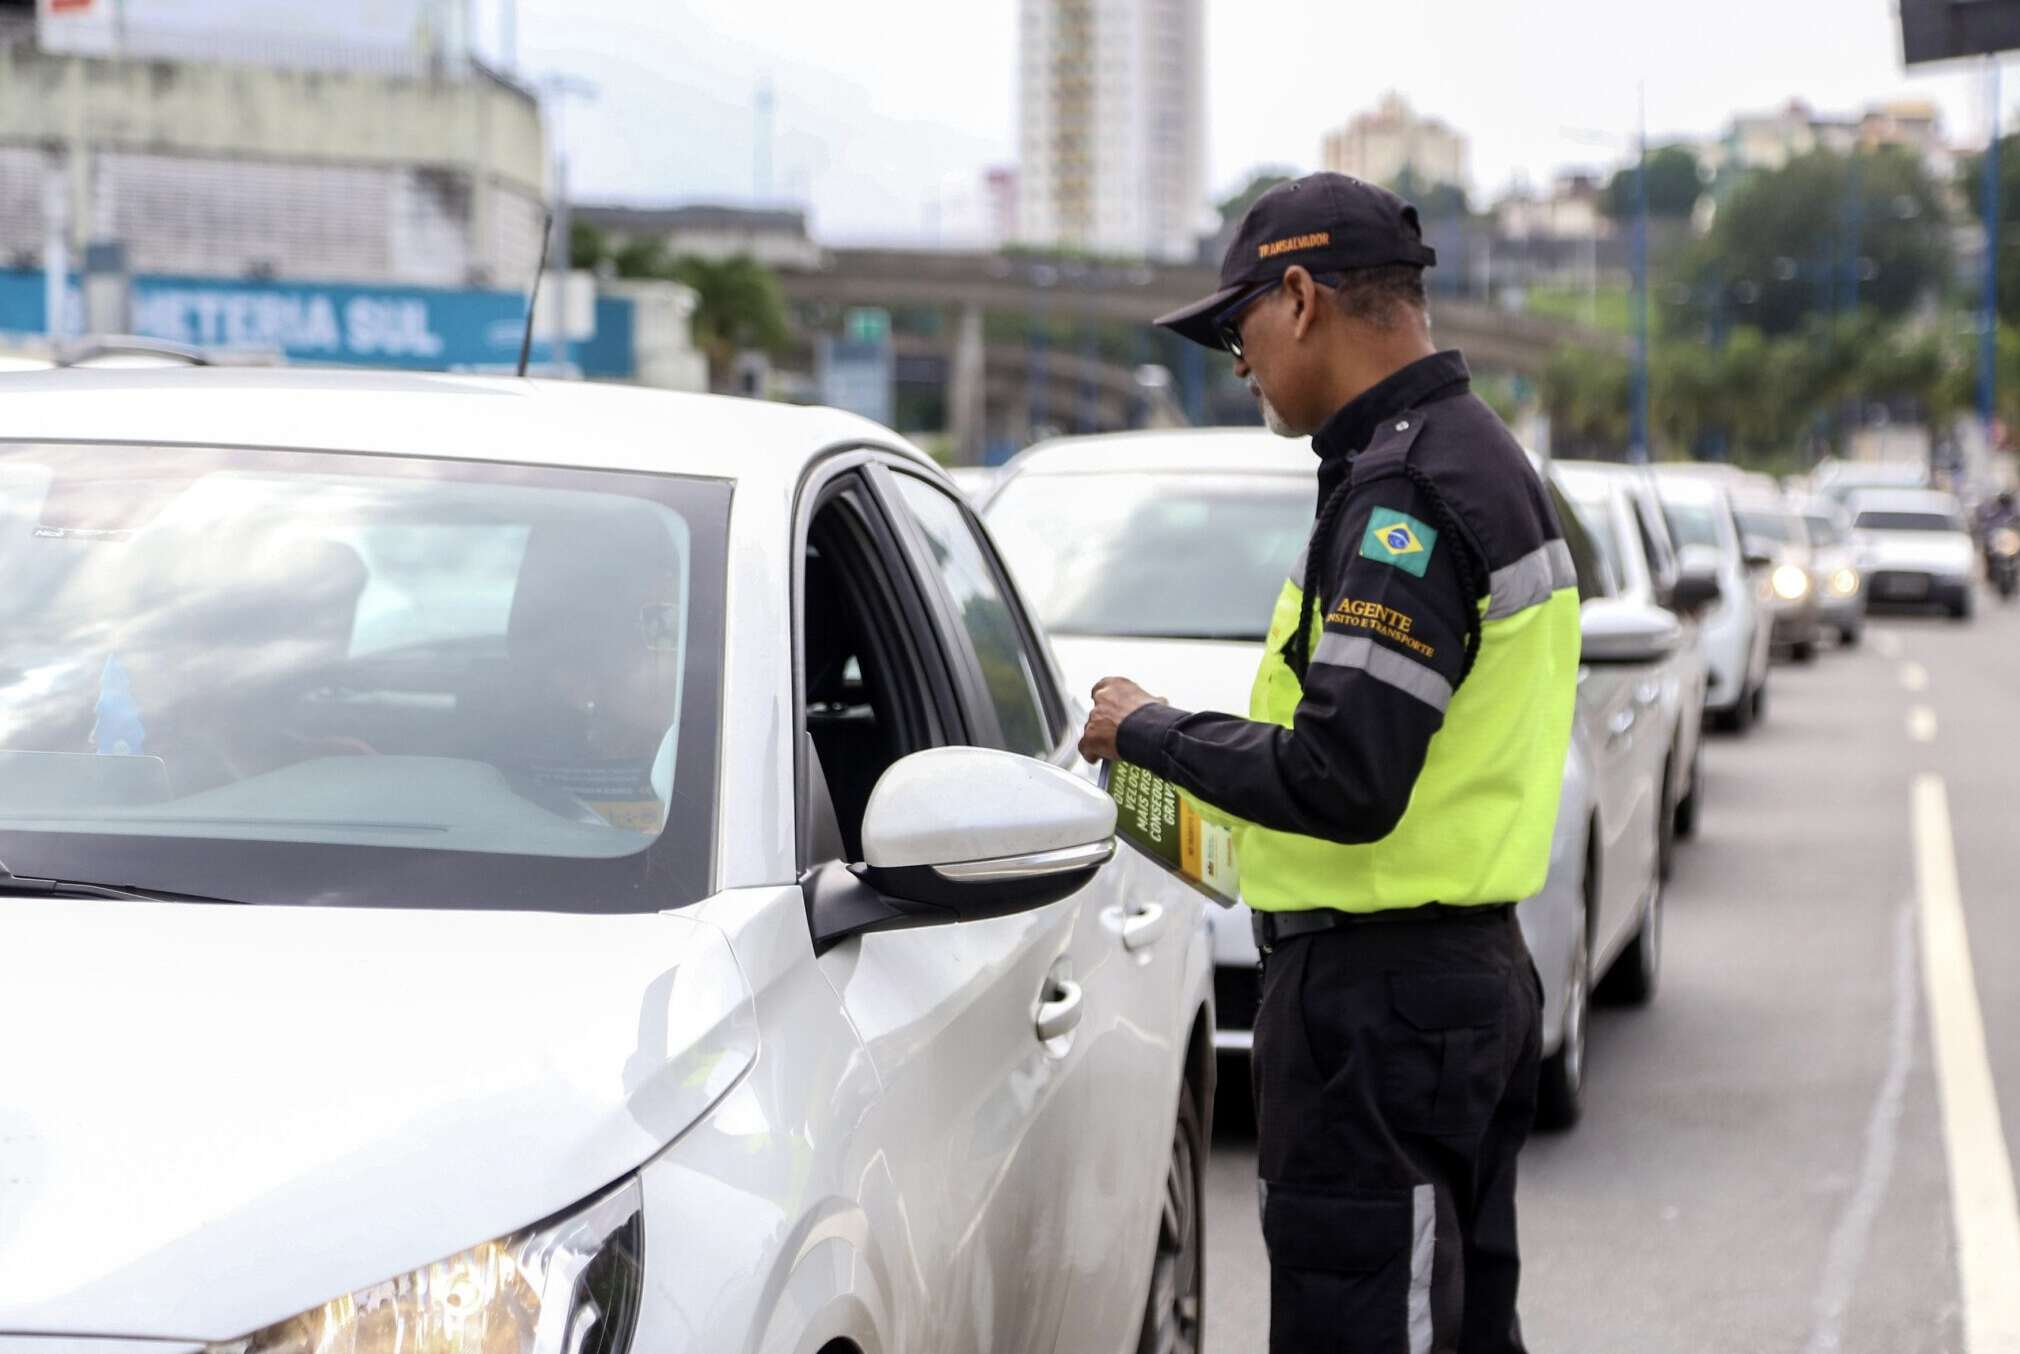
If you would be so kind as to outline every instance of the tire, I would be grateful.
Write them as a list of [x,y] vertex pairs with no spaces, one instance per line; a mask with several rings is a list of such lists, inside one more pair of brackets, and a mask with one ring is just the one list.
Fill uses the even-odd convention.
[[1757,724],[1764,720],[1767,708],[1767,687],[1764,679],[1761,684],[1754,689],[1750,704],[1750,724]]
[[1974,610],[1973,602],[1970,594],[1966,593],[1949,605],[1949,615],[1953,620],[1962,621],[1968,621],[1972,618]]
[[1156,1354],[1160,1351],[1200,1351],[1202,1338],[1204,1243],[1203,1176],[1207,1135],[1194,1088],[1189,1079],[1182,1083],[1157,1240],[1157,1249],[1136,1347],[1138,1354]]
[[1658,822],[1657,865],[1659,878],[1667,880],[1673,876],[1675,864],[1677,833],[1677,818],[1676,807],[1680,800],[1675,788],[1675,759],[1673,754],[1664,762],[1662,801]]
[[1567,982],[1563,1035],[1558,1050],[1541,1063],[1536,1118],[1537,1128],[1549,1131],[1564,1131],[1573,1126],[1581,1115],[1591,997],[1590,955],[1588,938],[1590,898],[1579,916]]
[[1757,717],[1763,687],[1758,686],[1743,690],[1739,698],[1729,710],[1719,712],[1715,720],[1722,730],[1738,735],[1745,735],[1751,728]]
[[1605,1000],[1623,1005],[1646,1006],[1651,1002],[1656,991],[1660,967],[1663,891],[1659,880],[1654,882],[1648,906],[1632,940],[1615,962],[1598,990]]
[[1813,639],[1795,642],[1791,648],[1792,659],[1799,664],[1810,664],[1817,658],[1817,642]]
[[1851,648],[1856,647],[1860,644],[1862,637],[1862,626],[1848,626],[1840,629],[1839,634],[1839,642],[1842,647]]
[[1687,790],[1677,803],[1674,818],[1674,834],[1680,840],[1691,840],[1696,836],[1702,774],[1701,763],[1702,750],[1701,745],[1693,757]]

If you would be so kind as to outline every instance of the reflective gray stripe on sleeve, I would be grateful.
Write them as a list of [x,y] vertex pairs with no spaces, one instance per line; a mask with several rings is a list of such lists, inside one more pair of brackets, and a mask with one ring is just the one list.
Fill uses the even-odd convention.
[[1434,1266],[1436,1205],[1434,1187],[1427,1184],[1413,1188],[1413,1231],[1408,1298],[1408,1329],[1410,1354],[1430,1354],[1434,1337],[1430,1290]]
[[1304,585],[1304,581],[1309,557],[1309,544],[1305,549],[1301,550],[1293,565],[1288,576],[1290,582],[1301,589]]
[[1397,688],[1442,712],[1447,709],[1454,693],[1453,685],[1431,669],[1390,649],[1380,647],[1369,637],[1344,635],[1328,632],[1323,635],[1310,657],[1311,662],[1365,671],[1372,678]]
[[1512,563],[1492,572],[1489,579],[1490,604],[1483,619],[1490,621],[1502,619],[1547,601],[1554,591],[1577,585],[1575,567],[1567,544],[1560,539],[1549,542]]

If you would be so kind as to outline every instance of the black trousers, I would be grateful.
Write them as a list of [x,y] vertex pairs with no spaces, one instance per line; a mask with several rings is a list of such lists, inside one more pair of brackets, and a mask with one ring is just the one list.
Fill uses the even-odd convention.
[[1541,988],[1511,907],[1490,912],[1366,922],[1287,940],[1266,957],[1253,1052],[1263,1230],[1271,1264],[1271,1354],[1523,1354],[1517,1303],[1516,1159],[1533,1121],[1539,1062]]

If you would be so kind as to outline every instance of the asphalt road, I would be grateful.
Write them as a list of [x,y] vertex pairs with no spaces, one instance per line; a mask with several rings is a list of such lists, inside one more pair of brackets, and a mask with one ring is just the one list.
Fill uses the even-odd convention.
[[[1977,1322],[1976,1354],[2020,1349],[2020,1333],[1991,1326],[2020,1307],[2020,1267],[2007,1269],[2014,1211],[2009,1178],[1999,1189],[1995,1104],[2009,1158],[2020,1158],[2020,699],[2020,610],[1984,597],[1975,623],[1876,616],[1861,647],[1774,669],[1767,721],[1747,737],[1713,736],[1706,749],[1707,792],[1697,841],[1686,846],[1669,893],[1661,991],[1647,1010],[1599,1009],[1591,1033],[1586,1116],[1572,1132],[1534,1138],[1523,1159],[1524,1327],[1534,1354],[1803,1354],[1963,1352],[1965,1320]],[[1237,1103],[1222,1119],[1208,1174],[1207,1345],[1217,1351],[1260,1349],[1267,1329],[1267,1269],[1257,1222],[1253,1138]],[[1940,857],[1950,838],[1969,951],[1949,951],[1925,928],[1947,915],[1926,862]],[[1968,1040],[1971,983],[1959,977],[1967,953],[1982,1014],[1983,1054]],[[1972,1221],[1952,1214],[1952,1180],[1980,1201]],[[1959,1275],[1977,1266],[1976,1298]]]

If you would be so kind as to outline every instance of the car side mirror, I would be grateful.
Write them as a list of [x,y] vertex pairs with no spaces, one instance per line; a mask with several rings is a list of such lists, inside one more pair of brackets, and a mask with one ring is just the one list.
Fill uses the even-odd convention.
[[1626,599],[1595,599],[1584,604],[1581,613],[1581,662],[1591,664],[1649,665],[1664,661],[1680,649],[1684,635],[1680,622],[1670,612]]
[[1696,616],[1707,610],[1719,601],[1724,591],[1716,567],[1699,567],[1694,565],[1680,571],[1673,593],[1672,607],[1679,615]]
[[1110,796],[1083,779],[1036,759],[991,749],[949,746],[908,755],[886,770],[869,797],[862,824],[863,864],[817,871],[807,885],[816,951],[868,931],[971,921],[1026,912],[1060,900],[1084,888],[1114,855],[1116,808]]
[[1774,551],[1758,540],[1748,539],[1743,544],[1743,555],[1745,564],[1751,569],[1764,569],[1772,566],[1776,559]]

